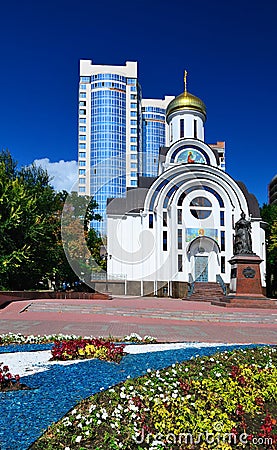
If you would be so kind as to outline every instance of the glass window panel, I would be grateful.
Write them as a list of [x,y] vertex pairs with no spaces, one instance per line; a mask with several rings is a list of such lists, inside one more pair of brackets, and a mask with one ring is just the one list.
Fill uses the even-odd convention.
[[183,266],[182,255],[178,255],[178,271],[181,272],[183,271]]
[[221,231],[221,251],[225,251],[225,232],[223,231]]
[[178,249],[182,249],[182,229],[178,229]]
[[196,197],[191,201],[190,206],[195,206],[208,207],[212,207],[212,205],[208,198],[202,197]]
[[167,251],[167,231],[163,231],[163,251]]
[[191,209],[191,213],[195,218],[200,219],[204,219],[208,218],[211,214],[211,211],[209,210],[205,210]]
[[184,119],[180,119],[180,138],[183,138],[184,136]]

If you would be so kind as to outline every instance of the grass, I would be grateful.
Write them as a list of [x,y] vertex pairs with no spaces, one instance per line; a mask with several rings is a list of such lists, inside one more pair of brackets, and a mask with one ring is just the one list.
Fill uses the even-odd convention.
[[128,450],[218,449],[226,450],[235,448],[260,449],[277,449],[277,409],[276,405],[277,391],[277,351],[275,347],[260,347],[219,353],[211,357],[199,357],[180,364],[174,364],[168,368],[151,372],[144,376],[136,379],[129,379],[123,383],[84,400],[57,423],[52,425],[42,437],[31,446],[31,450],[86,450],[102,450],[119,449]]

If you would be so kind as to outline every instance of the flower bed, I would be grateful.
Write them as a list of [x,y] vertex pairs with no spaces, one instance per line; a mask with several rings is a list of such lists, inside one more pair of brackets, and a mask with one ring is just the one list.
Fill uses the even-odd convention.
[[[0,346],[14,345],[35,344],[45,344],[60,341],[77,340],[82,338],[81,336],[71,335],[57,334],[43,335],[45,336],[37,335],[30,335],[26,336],[20,333],[11,333],[0,334]],[[142,337],[136,333],[132,333],[129,335],[124,337],[123,339],[121,338],[110,336],[106,338],[102,337],[98,337],[103,341],[114,342],[122,342],[122,339],[124,342],[149,343],[153,343],[157,342],[157,338],[147,335]],[[91,339],[95,339],[91,336],[84,338]]]
[[[0,444],[1,450],[30,450],[31,446],[48,427],[62,418],[78,404],[80,400],[115,386],[129,378],[133,379],[146,374],[148,370],[160,370],[175,363],[184,361],[198,355],[213,355],[217,352],[241,347],[240,345],[228,346],[208,346],[200,344],[196,346],[192,345],[186,348],[126,355],[119,364],[93,359],[84,360],[78,363],[73,360],[70,365],[53,364],[51,369],[26,376],[23,380],[32,389],[27,391],[0,393],[1,412],[0,417]],[[61,445],[56,446],[55,441],[48,438],[47,449],[63,449],[67,446],[59,435]],[[21,351],[24,345],[13,345],[13,352]],[[38,345],[28,344],[32,352]],[[96,450],[93,445],[88,444],[88,448]],[[82,444],[74,448],[86,448]],[[75,431],[80,431],[78,426]],[[105,449],[111,448],[107,445]]]
[[70,450],[91,448],[95,450],[118,449],[158,450],[165,449],[171,450],[184,449],[222,449],[226,450],[235,448],[262,449],[277,449],[277,408],[276,404],[277,394],[277,356],[276,347],[257,348],[222,352],[213,356],[199,357],[180,364],[174,364],[167,369],[151,371],[146,375],[134,380],[129,379],[124,383],[83,401],[59,422],[51,427],[47,433],[32,446],[32,450],[61,448]]
[[125,345],[115,345],[113,342],[105,341],[98,339],[75,339],[67,341],[55,342],[55,343],[51,351],[52,355],[52,360],[61,360],[63,361],[73,359],[96,358],[107,361],[119,362],[122,358],[124,353],[124,349]]
[[12,375],[8,366],[3,364],[4,363],[0,363],[0,391],[3,392],[29,389],[25,384],[21,384],[19,375]]

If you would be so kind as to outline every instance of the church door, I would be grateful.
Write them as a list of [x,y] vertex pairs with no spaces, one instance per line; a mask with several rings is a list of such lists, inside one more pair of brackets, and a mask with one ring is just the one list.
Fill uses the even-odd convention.
[[195,256],[195,281],[200,282],[208,282],[208,256]]

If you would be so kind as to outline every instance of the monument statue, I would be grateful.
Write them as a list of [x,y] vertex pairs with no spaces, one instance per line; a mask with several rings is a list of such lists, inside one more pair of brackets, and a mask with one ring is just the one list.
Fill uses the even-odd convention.
[[246,220],[245,217],[246,217],[244,212],[242,212],[241,217],[235,225],[234,251],[234,255],[245,254],[253,254],[252,248],[251,229],[251,225],[250,221]]

